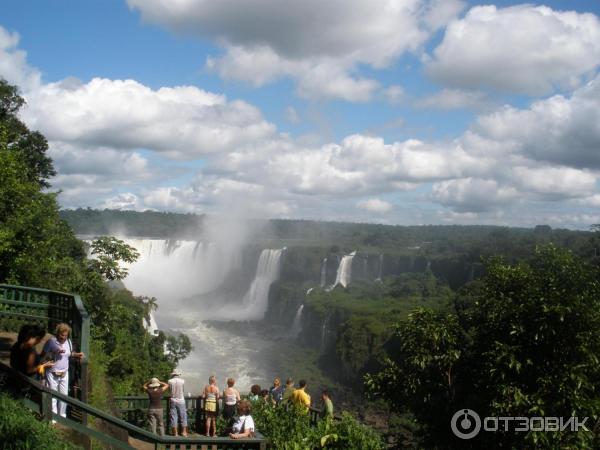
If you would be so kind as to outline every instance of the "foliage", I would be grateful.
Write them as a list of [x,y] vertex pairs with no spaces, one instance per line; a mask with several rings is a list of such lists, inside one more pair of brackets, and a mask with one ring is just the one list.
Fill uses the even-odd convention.
[[18,94],[17,88],[8,84],[5,80],[0,79],[0,133],[2,137],[3,144],[0,148],[0,152],[9,152],[17,155],[25,163],[24,170],[20,173],[27,181],[35,184],[39,187],[45,188],[49,187],[48,179],[56,174],[52,161],[46,154],[48,147],[45,137],[37,131],[30,131],[26,126],[17,116],[18,110],[23,106],[24,101]]
[[186,358],[192,350],[191,342],[188,336],[184,334],[179,334],[177,337],[173,336],[168,336],[166,342],[166,348],[168,360],[172,362],[175,365],[181,360]]
[[91,245],[91,254],[93,257],[88,263],[94,271],[99,273],[105,278],[112,281],[124,279],[128,273],[127,269],[120,266],[120,262],[132,263],[136,261],[139,256],[139,252],[134,248],[128,245],[121,240],[111,236],[103,236],[94,240]]
[[381,437],[371,429],[361,424],[349,414],[344,413],[340,421],[326,420],[319,420],[315,427],[311,425],[309,416],[300,409],[279,407],[275,407],[263,401],[253,401],[252,416],[259,431],[268,437],[273,447],[282,450],[309,450],[322,448],[329,449],[366,450],[378,450],[384,448]]
[[76,449],[73,445],[63,439],[59,432],[51,427],[48,423],[38,421],[32,413],[20,403],[5,394],[0,394],[0,448],[8,450],[34,449],[57,450],[65,450]]
[[[510,264],[498,258],[488,261],[487,274],[482,281],[464,290],[455,302],[456,315],[452,316],[420,311],[399,325],[390,344],[396,350],[382,371],[366,378],[367,386],[372,394],[390,399],[399,411],[408,408],[425,428],[429,446],[462,446],[450,434],[448,425],[453,412],[461,408],[473,408],[480,416],[505,417],[590,417],[590,423],[595,423],[600,415],[600,396],[598,392],[600,377],[600,285],[598,268],[585,263],[569,252],[548,245],[539,250],[529,263]],[[471,442],[475,447],[532,448],[593,448],[594,433],[551,432],[532,432],[526,433],[481,433]]]

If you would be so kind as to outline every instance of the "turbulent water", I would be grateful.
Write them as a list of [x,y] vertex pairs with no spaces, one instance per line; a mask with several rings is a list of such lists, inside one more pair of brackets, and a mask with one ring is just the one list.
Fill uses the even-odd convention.
[[341,285],[344,287],[347,287],[351,280],[352,262],[355,255],[356,255],[356,250],[348,255],[344,255],[341,260],[338,269],[334,286]]
[[155,296],[159,307],[151,319],[155,321],[148,329],[157,327],[172,334],[183,332],[189,336],[194,347],[191,355],[181,363],[180,367],[188,381],[186,389],[195,392],[202,388],[212,374],[220,378],[222,386],[227,377],[232,376],[237,379],[236,386],[245,391],[254,383],[264,384],[271,377],[259,355],[269,343],[255,334],[240,331],[236,326],[209,324],[206,320],[237,321],[254,321],[262,319],[267,308],[269,287],[279,276],[282,249],[264,249],[256,262],[255,276],[248,284],[245,293],[228,302],[222,302],[218,294],[226,288],[233,273],[239,273],[242,268],[242,247],[222,243],[206,242],[124,238],[127,244],[137,249],[140,255],[136,262],[126,266],[130,274],[123,280],[126,287],[136,295]]

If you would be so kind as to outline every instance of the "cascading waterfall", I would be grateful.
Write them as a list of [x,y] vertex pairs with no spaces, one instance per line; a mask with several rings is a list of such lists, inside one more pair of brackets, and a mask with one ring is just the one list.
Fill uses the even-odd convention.
[[326,350],[327,346],[328,334],[328,330],[329,316],[326,316],[323,322],[321,333],[321,351],[322,351]]
[[336,278],[335,282],[333,286],[341,285],[345,288],[350,283],[351,279],[352,261],[356,254],[356,251],[354,251],[348,255],[344,255],[341,260],[337,271]]
[[267,308],[269,290],[272,283],[278,279],[280,267],[280,260],[283,250],[265,249],[261,253],[258,264],[255,278],[243,299],[244,320],[258,320],[262,319]]
[[137,249],[140,255],[135,263],[123,265],[128,269],[129,273],[124,282],[125,286],[137,295],[150,295],[158,298],[160,306],[179,300],[214,290],[225,282],[226,278],[232,270],[241,267],[241,254],[240,249],[223,243],[174,240],[140,239],[120,238],[127,244]]
[[326,286],[327,268],[327,263],[328,259],[324,258],[322,261],[321,265],[320,276],[320,287],[323,288]]
[[143,321],[143,325],[147,333],[154,336],[159,329],[158,326],[154,317],[154,313],[150,312],[147,320],[144,316]]
[[292,338],[293,337],[297,337],[300,334],[301,330],[301,321],[302,313],[304,306],[304,304],[303,304],[299,306],[299,307],[294,318],[290,334]]
[[378,276],[375,281],[382,281],[383,263],[384,256],[385,255],[381,254],[379,256],[379,265]]

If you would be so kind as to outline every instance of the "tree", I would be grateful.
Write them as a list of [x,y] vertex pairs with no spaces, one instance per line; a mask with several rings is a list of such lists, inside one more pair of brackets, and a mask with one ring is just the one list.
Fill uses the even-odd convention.
[[17,116],[18,111],[25,103],[24,99],[19,96],[17,88],[8,84],[5,80],[0,79],[0,132],[4,135],[5,145],[0,150],[19,153],[26,166],[23,172],[28,180],[43,188],[50,187],[48,180],[56,174],[51,158],[47,155],[48,145],[46,138],[40,133],[36,131],[30,131],[27,127]]
[[186,358],[193,349],[190,340],[188,336],[184,334],[180,334],[176,337],[172,336],[168,336],[166,342],[166,349],[169,360],[176,365],[179,361]]
[[[598,268],[584,263],[567,251],[548,246],[540,249],[530,263],[510,264],[498,258],[488,261],[486,274],[481,283],[475,283],[459,295],[455,302],[455,315],[444,318],[431,313],[420,312],[399,325],[396,331],[394,348],[398,350],[386,364],[384,370],[367,378],[367,389],[375,396],[391,395],[392,404],[400,411],[409,410],[427,430],[430,446],[464,447],[466,442],[453,438],[448,425],[453,411],[464,408],[472,409],[482,417],[590,417],[593,424],[600,415],[600,363],[600,288]],[[595,445],[593,433],[551,432],[532,431],[528,433],[500,432],[481,432],[469,445],[475,448],[565,448],[591,448]],[[453,369],[444,373],[444,366]]]
[[106,279],[111,281],[124,279],[128,273],[128,269],[119,266],[120,262],[132,263],[136,261],[139,256],[139,252],[135,248],[130,246],[121,240],[111,236],[103,236],[93,241],[91,245],[91,254],[94,258],[89,260],[89,264],[92,269],[103,275]]

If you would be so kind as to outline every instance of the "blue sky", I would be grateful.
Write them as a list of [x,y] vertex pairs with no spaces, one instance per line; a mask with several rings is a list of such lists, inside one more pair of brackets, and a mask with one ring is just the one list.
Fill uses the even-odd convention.
[[345,0],[290,2],[278,0],[185,0],[5,1],[0,21],[0,76],[19,86],[29,105],[22,112],[23,121],[46,134],[59,174],[52,182],[63,206],[242,214],[261,217],[294,217],[406,224],[437,223],[491,223],[525,226],[547,223],[555,227],[584,228],[600,221],[598,175],[600,164],[600,79],[600,4],[594,1],[546,2],[537,6],[510,1],[483,4],[458,0]]

